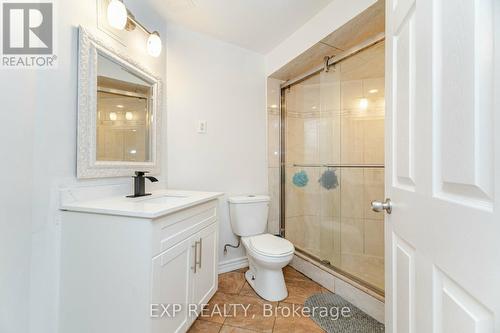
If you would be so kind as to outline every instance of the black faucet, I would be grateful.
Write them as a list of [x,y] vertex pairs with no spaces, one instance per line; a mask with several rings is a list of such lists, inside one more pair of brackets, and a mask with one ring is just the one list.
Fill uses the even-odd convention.
[[150,180],[152,182],[157,182],[158,180],[157,178],[150,176],[145,176],[145,174],[149,172],[146,171],[137,171],[135,172],[134,181],[134,194],[132,195],[126,196],[130,198],[139,197],[151,195],[151,193],[145,193],[145,180],[146,178]]

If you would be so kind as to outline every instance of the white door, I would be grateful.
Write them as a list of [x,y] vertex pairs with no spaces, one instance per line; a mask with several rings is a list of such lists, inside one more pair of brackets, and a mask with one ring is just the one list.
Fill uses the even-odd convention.
[[386,0],[386,78],[387,82],[386,97],[386,191],[393,204],[392,214],[386,216],[386,321],[387,333],[487,333],[500,332],[500,42],[500,0]]
[[[188,308],[190,293],[191,266],[194,262],[192,258],[193,254],[191,250],[191,239],[187,239],[178,244],[154,258],[152,264],[152,304],[162,304],[166,307],[170,304],[179,304],[182,306],[181,310],[171,317],[166,315],[160,318],[153,318],[153,333],[180,332],[185,332],[190,324],[188,320]],[[156,312],[157,316],[163,314],[163,308],[158,306],[159,312]],[[168,313],[173,314],[174,308],[168,308]]]
[[197,242],[196,249],[196,269],[193,274],[192,293],[192,304],[206,304],[215,293],[218,285],[218,274],[217,269],[218,265],[217,254],[217,246],[218,242],[217,237],[217,224],[212,224],[199,232],[194,238],[194,241]]

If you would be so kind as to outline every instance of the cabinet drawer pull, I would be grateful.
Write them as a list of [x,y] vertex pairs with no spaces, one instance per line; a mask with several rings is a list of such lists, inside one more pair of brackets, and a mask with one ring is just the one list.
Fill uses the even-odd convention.
[[199,243],[200,247],[199,252],[200,256],[199,254],[199,269],[203,268],[202,267],[202,238],[200,238]]
[[197,251],[198,243],[197,240],[193,246],[192,244],[192,248],[194,249],[193,253],[194,251],[194,265],[190,268],[193,269],[195,274],[197,273]]

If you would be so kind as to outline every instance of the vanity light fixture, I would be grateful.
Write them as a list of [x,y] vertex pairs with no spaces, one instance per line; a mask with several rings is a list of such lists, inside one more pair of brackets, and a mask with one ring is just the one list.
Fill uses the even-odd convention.
[[108,23],[114,28],[121,30],[125,29],[127,22],[127,16],[128,18],[127,10],[122,0],[111,0],[108,5],[107,10],[107,15]]
[[156,31],[151,32],[146,27],[136,20],[134,15],[126,8],[122,0],[110,0],[107,9],[107,15],[108,23],[113,27],[117,29],[131,31],[138,27],[146,33],[148,37],[146,45],[147,51],[152,57],[157,57],[161,54],[162,48],[162,42],[159,33]]
[[133,120],[133,112],[127,111],[125,114],[126,121],[127,120]]
[[149,35],[147,42],[147,48],[148,52],[151,56],[158,57],[161,53],[162,48],[162,44],[160,36],[158,32],[156,31],[155,31]]

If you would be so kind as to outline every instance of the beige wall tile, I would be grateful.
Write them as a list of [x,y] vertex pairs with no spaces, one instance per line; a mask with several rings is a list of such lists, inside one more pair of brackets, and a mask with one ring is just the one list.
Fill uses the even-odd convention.
[[273,105],[274,106],[279,106],[280,104],[280,85],[282,81],[280,80],[275,79],[271,78],[267,78],[267,104],[268,108],[274,109]]
[[274,234],[279,234],[280,214],[280,168],[275,167],[275,168],[268,168],[268,174],[269,194],[271,199],[269,209],[268,232]]
[[279,115],[268,114],[268,167],[279,167],[280,163],[280,119]]
[[318,118],[306,118],[303,120],[304,128],[303,130],[304,134],[303,141],[304,139],[303,154],[303,158],[302,163],[317,163],[319,159],[319,124],[320,122]]
[[295,163],[303,163],[304,157],[304,120],[300,118],[287,117],[286,122],[286,161],[287,165],[291,165]]
[[327,114],[322,114],[318,124],[318,148],[319,154],[317,162],[324,164],[341,163],[341,119],[339,114],[333,114],[329,113]]
[[364,223],[365,235],[364,240],[365,242],[364,246],[366,255],[381,257],[384,257],[384,220],[378,220],[364,219]]
[[335,225],[335,221],[333,217],[321,217],[320,234],[320,258],[332,262],[332,258],[334,257],[335,246],[334,241],[335,243],[335,234],[336,230]]
[[296,186],[292,183],[293,175],[300,169],[293,167],[287,167],[285,170],[285,207],[286,217],[300,216],[304,215],[304,189]]
[[303,214],[313,216],[320,216],[321,196],[320,185],[318,181],[320,173],[320,168],[297,168],[297,172],[302,170],[306,172],[309,178],[308,185],[300,189],[303,191]]
[[305,248],[305,244],[304,239],[305,241],[304,228],[304,216],[297,216],[295,217],[286,217],[285,221],[286,231],[286,239],[290,240],[294,245],[301,248]]
[[343,217],[341,220],[341,250],[342,254],[364,254],[364,220],[360,218],[349,218]]
[[384,139],[384,125],[385,127],[384,119],[380,117],[365,120],[363,126],[364,124],[364,135],[363,160],[365,164],[384,164],[384,148],[385,144]]
[[342,110],[359,110],[359,101],[363,96],[363,84],[362,80],[352,80],[350,81],[342,81],[341,86],[341,106]]
[[371,210],[371,202],[374,200],[384,200],[385,196],[384,183],[384,169],[378,168],[368,168],[364,170],[364,201],[363,205],[364,213],[364,218],[370,219],[383,220],[384,218],[384,214],[375,212]]
[[[331,169],[335,171],[339,185],[335,188],[327,189],[320,185],[320,192],[321,200],[320,215],[324,217],[340,217],[341,191],[341,169]],[[329,169],[325,168],[321,168],[321,171],[319,175],[318,179],[321,177],[322,173]]]
[[339,80],[340,76],[338,71],[332,70],[328,72],[321,72],[320,77],[320,91],[321,111],[324,112],[337,111],[337,114],[341,109],[341,84]]
[[363,164],[364,154],[364,126],[363,119],[350,113],[345,113],[341,119],[341,160],[342,164]]
[[316,216],[304,216],[304,223],[303,227],[304,237],[304,247],[314,255],[320,257],[320,244],[321,227],[320,229],[321,222],[320,217]]
[[358,218],[363,218],[364,212],[364,170],[361,168],[345,168],[341,170],[341,190],[340,188],[341,196],[341,217]]

